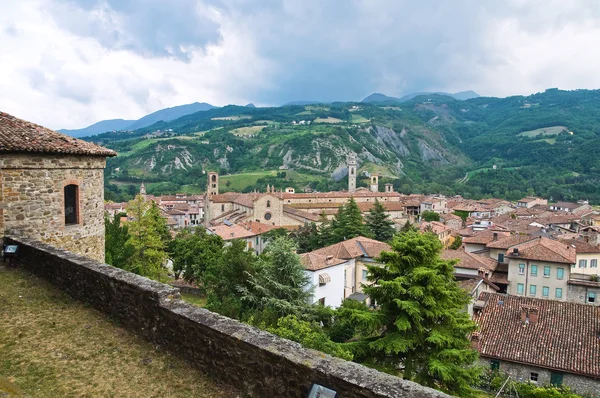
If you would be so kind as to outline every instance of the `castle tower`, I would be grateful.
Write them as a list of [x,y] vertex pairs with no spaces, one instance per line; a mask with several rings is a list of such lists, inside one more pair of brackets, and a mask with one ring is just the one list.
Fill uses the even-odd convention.
[[372,174],[370,178],[370,190],[373,192],[378,192],[378,187],[379,189],[378,183],[378,179],[379,175],[377,174]]
[[348,191],[351,192],[355,192],[356,190],[356,182],[357,164],[356,157],[353,153],[352,155],[348,155],[347,159],[348,169]]
[[218,174],[217,172],[209,172],[208,175],[208,179],[207,194],[210,196],[214,195],[218,195],[219,191]]

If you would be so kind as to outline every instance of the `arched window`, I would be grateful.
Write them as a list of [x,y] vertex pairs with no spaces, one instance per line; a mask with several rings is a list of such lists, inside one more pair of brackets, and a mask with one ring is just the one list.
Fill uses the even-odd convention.
[[216,182],[216,175],[212,175],[212,182]]
[[271,203],[270,200],[267,200],[267,202],[266,207],[269,208],[271,207]]
[[64,203],[65,225],[71,225],[79,223],[79,188],[76,184],[71,184],[64,187]]

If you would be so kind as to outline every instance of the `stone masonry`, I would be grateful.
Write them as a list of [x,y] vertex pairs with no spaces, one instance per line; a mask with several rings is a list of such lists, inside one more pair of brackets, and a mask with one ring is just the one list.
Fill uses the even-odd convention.
[[181,301],[179,290],[171,287],[90,259],[28,239],[8,237],[7,241],[20,244],[19,259],[20,265],[54,284],[75,298],[86,302],[113,317],[154,343],[174,352],[215,379],[238,388],[250,397],[272,397],[305,398],[313,382],[335,390],[343,398],[440,398],[449,396],[442,393],[352,362],[348,362],[301,346],[250,326]]
[[[103,178],[106,157],[98,156],[34,153],[1,153],[0,158],[0,239],[5,235],[23,236],[52,244],[70,251],[84,255],[99,261],[104,261],[104,201]],[[75,183],[79,188],[79,224],[65,225],[64,206],[64,186]]]

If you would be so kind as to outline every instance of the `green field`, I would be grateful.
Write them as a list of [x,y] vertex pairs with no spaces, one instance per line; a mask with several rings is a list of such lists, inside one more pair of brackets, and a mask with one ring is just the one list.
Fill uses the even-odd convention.
[[373,174],[375,173],[381,175],[379,176],[388,177],[395,177],[395,173],[391,172],[389,168],[385,166],[373,164],[374,163],[366,163],[358,170],[359,174],[365,171],[370,172],[368,173]]
[[370,120],[366,118],[359,114],[352,114],[351,122],[354,123],[366,123],[370,121]]
[[251,119],[252,117],[253,116],[245,115],[237,115],[233,116],[221,117],[215,117],[210,119],[213,120],[232,121],[235,121],[245,119]]
[[[252,172],[239,174],[223,175],[219,176],[219,182],[220,190],[224,192],[227,191],[235,191],[240,192],[248,186],[256,184],[258,179],[263,178],[269,176],[276,176],[277,171],[270,171]],[[226,185],[229,181],[229,186]]]
[[558,135],[564,131],[568,131],[568,128],[564,126],[554,126],[527,131],[525,131],[516,135],[530,138],[535,137],[539,135],[543,136],[547,136]]
[[336,118],[330,117],[326,117],[328,118],[318,118],[314,120],[314,123],[342,123],[343,121],[343,120]]
[[246,127],[242,127],[234,129],[230,131],[233,134],[237,136],[244,136],[253,135],[258,133],[263,130],[266,126],[248,126]]

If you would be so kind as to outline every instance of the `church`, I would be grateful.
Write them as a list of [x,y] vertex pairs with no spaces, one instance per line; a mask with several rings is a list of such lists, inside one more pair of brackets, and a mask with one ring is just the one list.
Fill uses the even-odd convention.
[[209,172],[205,201],[204,218],[205,226],[217,225],[223,223],[226,219],[230,222],[254,221],[279,227],[294,227],[303,225],[310,222],[319,222],[322,213],[330,218],[337,213],[339,208],[353,198],[363,213],[368,212],[376,200],[382,203],[392,219],[403,219],[405,205],[402,201],[403,195],[394,191],[392,184],[385,184],[385,192],[379,192],[379,175],[370,175],[370,188],[356,188],[357,161],[355,155],[349,155],[348,160],[348,191],[317,193],[295,193],[294,188],[287,188],[282,191],[276,191],[274,187],[267,186],[265,193],[239,193],[231,192],[219,194],[219,175],[215,172]]

